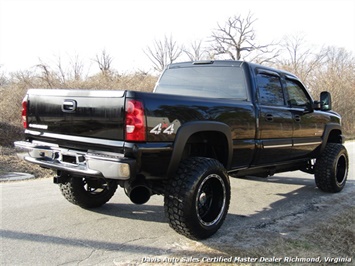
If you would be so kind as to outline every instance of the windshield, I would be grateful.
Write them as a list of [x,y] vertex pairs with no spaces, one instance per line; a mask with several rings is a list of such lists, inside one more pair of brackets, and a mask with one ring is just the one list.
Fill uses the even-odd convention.
[[247,91],[245,77],[243,69],[239,67],[213,66],[196,66],[192,67],[167,69],[163,74],[156,87],[155,92],[158,93],[205,97],[222,98],[234,98],[246,100],[247,98]]

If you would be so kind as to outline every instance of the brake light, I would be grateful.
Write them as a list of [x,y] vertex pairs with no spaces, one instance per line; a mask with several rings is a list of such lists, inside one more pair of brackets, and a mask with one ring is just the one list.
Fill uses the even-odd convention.
[[22,120],[23,126],[26,130],[28,127],[28,122],[27,117],[28,119],[27,114],[28,104],[27,99],[28,97],[27,94],[23,100],[22,105]]
[[142,102],[137,100],[128,99],[126,100],[125,117],[125,122],[126,126],[125,139],[128,141],[146,141],[146,125],[145,120],[144,107]]

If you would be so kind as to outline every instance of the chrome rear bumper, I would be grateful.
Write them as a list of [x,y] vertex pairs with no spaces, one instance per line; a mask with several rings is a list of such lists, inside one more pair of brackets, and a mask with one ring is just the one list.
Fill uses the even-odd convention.
[[125,180],[129,179],[135,167],[136,161],[130,158],[126,158],[123,154],[91,150],[87,152],[66,149],[58,147],[58,145],[50,143],[18,141],[14,143],[16,147],[28,151],[28,156],[23,157],[25,160],[32,163],[37,164],[43,167],[58,170],[65,171],[80,175],[96,177],[102,177],[110,179]]

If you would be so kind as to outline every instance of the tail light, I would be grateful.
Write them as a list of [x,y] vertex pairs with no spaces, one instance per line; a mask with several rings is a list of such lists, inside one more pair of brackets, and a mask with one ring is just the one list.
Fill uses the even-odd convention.
[[140,101],[131,99],[127,99],[126,101],[125,116],[126,132],[125,130],[125,139],[128,141],[146,141],[146,127],[144,109],[143,103]]
[[28,107],[28,97],[27,94],[23,100],[22,105],[22,120],[23,126],[26,130],[28,127],[27,113]]

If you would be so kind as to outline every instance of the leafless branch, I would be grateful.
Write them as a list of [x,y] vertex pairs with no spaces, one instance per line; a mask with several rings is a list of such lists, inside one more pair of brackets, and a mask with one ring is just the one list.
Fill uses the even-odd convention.
[[205,58],[209,57],[208,54],[207,50],[203,49],[202,46],[202,40],[198,40],[200,41],[195,41],[190,44],[189,48],[183,50],[183,51],[188,57],[191,61],[197,61],[202,60]]
[[111,70],[111,64],[113,60],[113,58],[107,53],[105,49],[103,49],[100,55],[97,54],[94,60],[98,65],[100,70],[101,70],[102,74],[107,75]]
[[[273,44],[258,45],[256,41],[256,35],[253,26],[256,20],[250,12],[245,18],[240,15],[231,17],[228,19],[224,25],[217,23],[217,29],[212,32],[211,49],[215,55],[222,54],[228,54],[231,59],[236,60],[246,59],[248,55],[254,53],[253,58],[254,60],[258,59],[258,62],[271,61],[278,56],[274,48],[269,49]],[[267,52],[271,55],[266,56]],[[262,54],[263,58],[259,60]]]
[[40,69],[42,71],[42,75],[40,76],[40,80],[41,79],[46,82],[47,85],[51,88],[53,88],[53,82],[52,74],[48,65],[44,63],[43,63],[41,59],[39,59],[40,63],[35,66]]
[[173,40],[172,36],[169,37],[165,36],[163,40],[155,40],[152,46],[148,46],[144,51],[144,52],[152,63],[153,63],[154,67],[157,71],[163,71],[167,65],[171,64],[172,63],[178,59],[181,55],[184,49],[182,45],[177,44],[177,42]]

